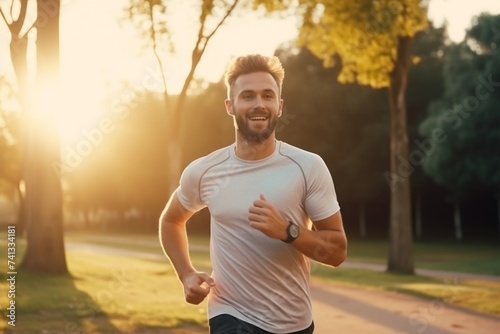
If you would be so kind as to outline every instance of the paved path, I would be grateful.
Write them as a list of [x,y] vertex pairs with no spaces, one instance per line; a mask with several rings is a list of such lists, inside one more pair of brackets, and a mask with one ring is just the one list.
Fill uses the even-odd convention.
[[[472,334],[500,334],[500,318],[458,308],[449,303],[458,292],[451,286],[443,293],[441,299],[429,300],[386,291],[341,286],[330,282],[326,284],[319,279],[311,279],[311,290],[313,301],[314,316],[316,327],[315,334],[418,334],[451,334],[455,333]],[[166,261],[165,255],[159,253],[143,252],[127,250],[121,248],[74,242],[66,242],[67,248],[82,251],[128,255],[153,260]],[[416,274],[443,279],[458,279],[471,278],[489,281],[500,281],[500,277],[418,269]],[[342,266],[382,271],[386,269],[381,265],[345,262]],[[202,246],[195,249],[203,251]]]
[[367,290],[330,284],[325,285],[318,281],[313,281],[311,289],[316,327],[315,334],[331,334],[336,333],[359,334],[449,334],[453,333],[476,334],[500,334],[500,317],[495,317],[457,308],[444,302],[445,298],[453,299],[453,291],[444,292],[443,299],[428,300],[391,292],[376,290]]

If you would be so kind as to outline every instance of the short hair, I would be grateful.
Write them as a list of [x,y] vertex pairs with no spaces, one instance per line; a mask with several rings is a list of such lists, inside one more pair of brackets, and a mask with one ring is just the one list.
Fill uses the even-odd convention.
[[228,94],[228,98],[231,98],[231,92],[233,85],[237,78],[241,75],[259,72],[267,72],[273,77],[277,84],[279,89],[279,93],[281,94],[282,86],[285,72],[281,62],[278,57],[275,56],[269,57],[258,54],[253,54],[234,58],[229,64],[225,73],[225,82]]

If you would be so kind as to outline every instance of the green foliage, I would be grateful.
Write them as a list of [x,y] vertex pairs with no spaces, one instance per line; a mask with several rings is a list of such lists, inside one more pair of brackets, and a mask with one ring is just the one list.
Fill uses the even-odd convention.
[[297,49],[278,49],[277,54],[283,62],[287,78],[283,88],[283,97],[285,101],[285,110],[276,133],[281,139],[321,155],[331,170],[335,180],[336,188],[343,201],[362,202],[376,198],[380,193],[387,190],[382,174],[388,167],[388,151],[389,143],[387,133],[388,126],[386,93],[381,90],[376,90],[357,84],[340,84],[337,79],[339,69],[325,69],[320,61],[307,48]]
[[411,177],[412,184],[416,186],[415,190],[421,191],[425,190],[429,190],[428,197],[433,191],[432,187],[436,187],[429,177],[424,173],[421,167],[422,161],[421,157],[425,152],[421,144],[425,139],[418,132],[418,126],[427,117],[427,110],[432,101],[440,98],[444,92],[444,78],[443,74],[444,60],[444,54],[447,48],[447,35],[445,27],[435,27],[431,21],[428,26],[421,32],[416,35],[413,50],[413,55],[419,61],[410,68],[408,82],[408,86],[406,94],[407,106],[408,133],[410,146],[410,154],[412,158],[412,164],[415,170]]
[[427,22],[425,10],[419,0],[402,0],[398,1],[390,0],[379,1],[365,0],[360,1],[342,0],[326,0],[320,1],[302,0],[302,5],[306,8],[302,27],[299,38],[299,44],[306,46],[328,66],[334,66],[334,55],[339,55],[342,62],[342,69],[339,75],[339,81],[345,83],[357,82],[377,88],[388,87],[396,58],[396,49],[399,37],[412,37],[426,26]]
[[[388,189],[382,174],[389,168],[389,140],[388,131],[389,125],[386,90],[377,90],[357,84],[340,84],[337,79],[339,68],[324,68],[321,63],[307,48],[297,49],[291,47],[278,50],[277,54],[282,60],[287,74],[283,94],[286,106],[282,129],[277,134],[286,140],[318,153],[326,160],[335,178],[336,186],[344,201],[369,201],[378,197]],[[417,136],[416,129],[420,121],[425,117],[428,104],[443,94],[443,78],[440,74],[443,66],[442,53],[445,47],[445,29],[429,26],[415,37],[414,55],[420,58],[420,62],[413,66],[409,76],[408,101],[408,125],[414,140]]]
[[207,88],[196,95],[190,97],[186,103],[186,111],[183,115],[182,129],[183,167],[195,159],[205,155],[219,148],[229,145],[234,142],[234,133],[233,120],[227,113],[225,109],[224,102],[226,95],[226,88],[223,82],[209,84]]
[[426,156],[424,169],[434,180],[450,189],[452,199],[457,200],[463,198],[472,191],[491,190],[500,191],[500,185],[500,116],[498,112],[500,106],[500,50],[498,46],[498,36],[495,32],[500,30],[500,16],[481,15],[468,32],[464,41],[450,47],[446,57],[446,65],[444,70],[445,82],[445,93],[430,106],[428,118],[420,125],[420,132],[433,143],[435,149]]

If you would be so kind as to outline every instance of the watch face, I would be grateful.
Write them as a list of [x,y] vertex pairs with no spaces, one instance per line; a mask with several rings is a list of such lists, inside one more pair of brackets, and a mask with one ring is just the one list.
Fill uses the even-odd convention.
[[298,237],[299,231],[299,226],[294,224],[290,226],[290,235],[294,238]]

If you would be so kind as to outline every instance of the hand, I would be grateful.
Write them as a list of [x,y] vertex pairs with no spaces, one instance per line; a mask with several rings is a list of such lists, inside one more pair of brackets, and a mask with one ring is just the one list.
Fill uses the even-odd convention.
[[182,282],[184,289],[185,299],[188,303],[197,305],[201,303],[207,296],[210,292],[211,288],[215,286],[215,282],[207,273],[201,272],[193,272],[183,277]]
[[269,237],[282,240],[287,238],[286,230],[289,223],[281,214],[277,208],[271,203],[267,201],[265,197],[261,194],[259,199],[254,202],[252,207],[250,207],[248,217],[250,226],[260,231]]

